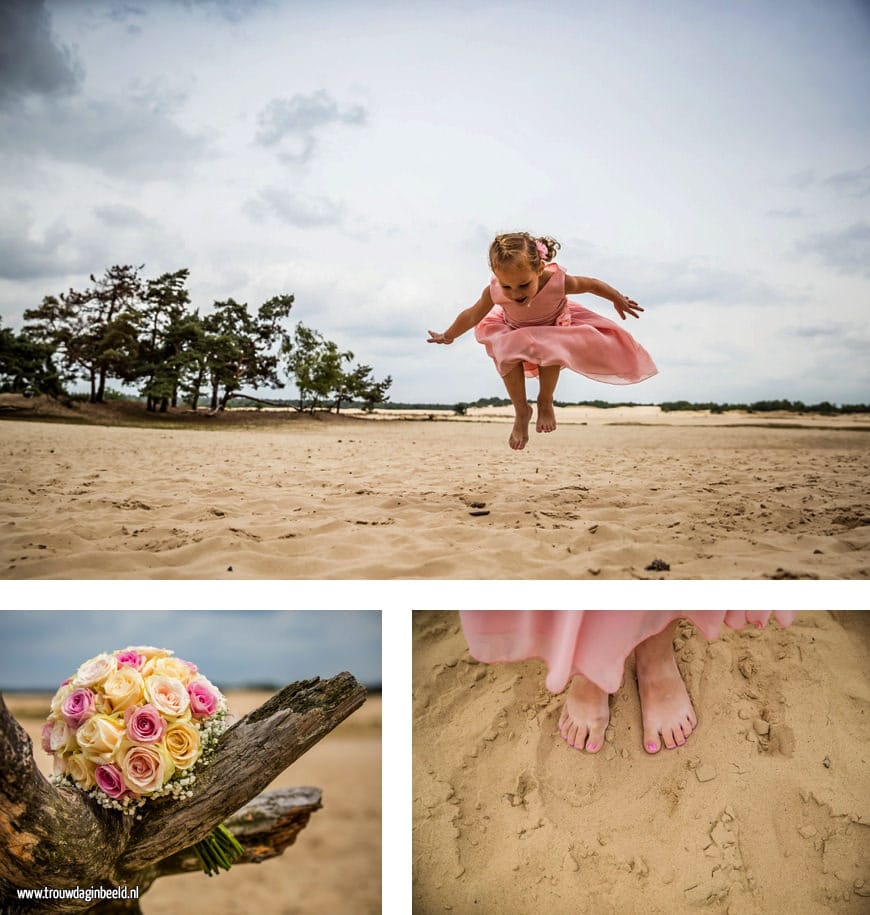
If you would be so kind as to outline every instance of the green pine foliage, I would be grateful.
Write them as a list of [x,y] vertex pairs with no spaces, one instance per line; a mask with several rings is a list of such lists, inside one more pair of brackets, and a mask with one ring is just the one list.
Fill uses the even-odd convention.
[[354,355],[300,322],[292,335],[285,325],[295,300],[293,294],[275,295],[255,310],[231,298],[215,302],[205,315],[192,306],[187,288],[189,270],[183,269],[148,280],[141,275],[144,266],[114,265],[98,278],[92,274],[86,288],[45,296],[39,306],[25,310],[22,332],[0,327],[0,391],[80,398],[66,393],[70,386],[86,383],[89,402],[103,403],[113,398],[110,382],[136,388],[148,411],[162,412],[186,402],[195,411],[206,396],[213,411],[224,410],[235,397],[260,401],[242,391],[283,388],[287,382],[285,370],[299,391],[298,409],[340,409],[342,404],[357,402],[369,410],[386,402],[392,379],[375,380],[371,365],[349,365]]

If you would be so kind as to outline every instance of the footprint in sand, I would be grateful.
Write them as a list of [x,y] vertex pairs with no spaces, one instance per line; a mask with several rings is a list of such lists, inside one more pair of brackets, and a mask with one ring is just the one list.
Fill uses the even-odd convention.
[[698,872],[704,874],[703,878],[685,888],[686,903],[691,906],[710,906],[727,902],[737,910],[741,896],[752,895],[751,878],[747,871],[742,857],[739,840],[740,826],[734,810],[727,805],[711,826],[701,842],[701,849],[706,862]]

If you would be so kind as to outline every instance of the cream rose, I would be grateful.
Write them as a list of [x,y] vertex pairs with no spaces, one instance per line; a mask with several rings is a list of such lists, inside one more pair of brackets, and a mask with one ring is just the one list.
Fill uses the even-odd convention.
[[88,760],[96,764],[106,764],[112,762],[114,754],[120,745],[125,733],[123,722],[114,717],[103,714],[96,714],[83,723],[76,732],[75,736],[82,753]]
[[145,693],[149,701],[153,705],[163,714],[175,718],[185,715],[189,709],[189,696],[185,686],[178,678],[154,675],[145,678]]
[[79,668],[72,680],[72,684],[76,687],[85,687],[94,686],[100,683],[113,671],[117,668],[117,662],[113,655],[103,653],[83,663]]
[[71,681],[66,681],[57,691],[51,701],[50,706],[51,715],[56,718],[60,717],[62,713],[61,708],[64,701],[76,688],[72,685]]
[[104,681],[102,689],[113,711],[122,711],[130,706],[141,702],[144,694],[144,681],[142,675],[132,667],[121,667],[108,675]]
[[120,760],[120,768],[125,787],[137,794],[150,794],[163,786],[174,773],[174,765],[166,750],[158,746],[131,746],[124,751]]
[[188,769],[194,765],[198,759],[200,748],[200,738],[198,730],[192,725],[183,721],[176,721],[167,728],[163,742],[169,755],[177,769],[182,770]]
[[67,759],[67,772],[81,789],[88,790],[96,785],[95,774],[96,764],[90,761],[81,753],[73,753]]
[[143,657],[146,661],[157,658],[168,657],[174,653],[170,650],[158,648],[151,646],[129,646],[123,651],[130,652],[134,652]]
[[185,685],[190,681],[192,676],[196,673],[196,667],[181,659],[174,657],[157,658],[146,665],[146,671],[147,675],[163,676],[177,679]]

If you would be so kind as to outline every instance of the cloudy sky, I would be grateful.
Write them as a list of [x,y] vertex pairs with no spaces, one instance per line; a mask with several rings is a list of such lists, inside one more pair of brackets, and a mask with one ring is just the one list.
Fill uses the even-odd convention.
[[204,611],[200,610],[166,611],[29,611],[0,611],[0,689],[54,689],[83,662],[99,653],[141,644],[167,648],[198,665],[201,671],[218,685],[229,686],[254,683],[282,685],[316,676],[327,678],[347,669],[362,683],[372,686],[381,684],[381,614],[376,611]]
[[[454,402],[501,394],[501,382],[471,334],[447,348],[425,344],[427,329],[443,330],[488,282],[487,246],[495,232],[525,229],[561,240],[560,262],[572,273],[601,277],[637,300],[648,310],[629,326],[658,362],[660,375],[636,388],[614,388],[565,373],[557,396],[567,400],[748,400],[775,398],[870,402],[870,53],[870,9],[865,0],[777,0],[737,2],[551,0],[536,4],[506,1],[247,0],[4,0],[0,18],[0,310],[4,324],[19,328],[23,310],[118,263],[144,264],[149,277],[188,266],[192,299],[204,313],[215,300],[232,296],[255,307],[276,293],[297,296],[292,317],[320,330],[394,382],[391,399]],[[583,303],[612,315],[610,303],[588,296]]]

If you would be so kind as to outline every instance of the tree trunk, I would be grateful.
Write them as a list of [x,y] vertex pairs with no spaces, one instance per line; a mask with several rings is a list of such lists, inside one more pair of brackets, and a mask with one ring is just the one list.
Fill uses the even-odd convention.
[[72,899],[19,903],[18,888],[137,887],[141,896],[159,876],[194,869],[191,847],[225,821],[246,849],[245,861],[254,863],[284,851],[320,804],[318,789],[294,789],[258,795],[274,778],[363,704],[366,690],[347,672],[325,681],[318,678],[289,685],[225,732],[207,767],[199,766],[191,799],[150,801],[140,811],[141,819],[103,808],[77,789],[54,787],[40,774],[33,759],[31,740],[8,711],[0,694],[0,912],[138,912],[138,903],[95,903]]

